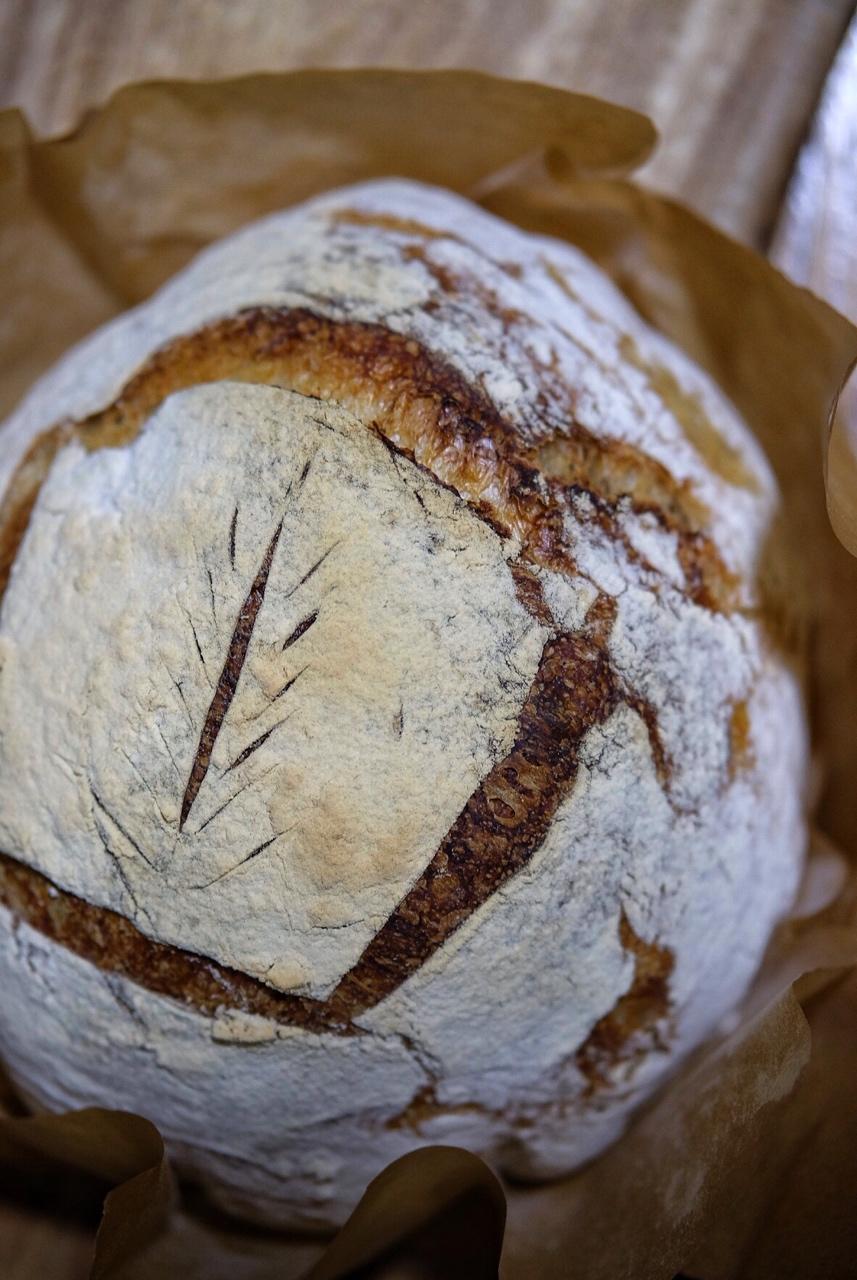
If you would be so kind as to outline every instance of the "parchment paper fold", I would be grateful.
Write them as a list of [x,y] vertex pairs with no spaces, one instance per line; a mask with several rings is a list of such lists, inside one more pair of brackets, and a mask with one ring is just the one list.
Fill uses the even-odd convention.
[[[215,83],[159,82],[125,88],[64,139],[35,139],[18,112],[0,114],[0,415],[71,342],[153,290],[205,244],[255,217],[345,182],[391,174],[447,185],[521,225],[574,241],[604,266],[643,314],[707,368],[759,436],[780,478],[790,595],[811,649],[813,725],[821,779],[816,841],[795,917],[781,926],[748,1003],[717,1043],[705,1046],[604,1158],[572,1178],[538,1189],[505,1188],[508,1215],[500,1274],[510,1280],[648,1280],[685,1272],[708,1280],[852,1276],[857,1255],[857,906],[857,793],[852,725],[857,724],[857,564],[834,535],[827,510],[846,546],[857,552],[857,450],[842,413],[829,436],[827,424],[841,384],[857,355],[857,333],[843,318],[678,204],[636,186],[627,176],[654,145],[653,126],[638,114],[558,89],[463,72],[366,71],[262,75]],[[9,1169],[36,1171],[47,1187],[74,1168],[110,1186],[91,1275],[136,1280],[180,1274],[187,1280],[316,1276],[494,1277],[504,1232],[504,1191],[481,1160],[455,1148],[429,1148],[391,1166],[371,1187],[353,1218],[333,1242],[288,1239],[215,1220],[191,1193],[179,1208],[158,1132],[142,1118],[92,1109],[59,1117],[21,1117],[11,1106],[0,1123],[0,1162]]]

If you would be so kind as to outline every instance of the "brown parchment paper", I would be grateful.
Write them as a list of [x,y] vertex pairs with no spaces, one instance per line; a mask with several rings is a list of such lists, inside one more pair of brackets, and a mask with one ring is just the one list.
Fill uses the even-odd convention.
[[634,185],[627,176],[653,147],[653,129],[644,117],[577,94],[465,72],[367,72],[310,71],[213,83],[160,82],[126,88],[64,139],[36,140],[18,112],[0,114],[0,414],[73,341],[159,285],[205,244],[250,219],[341,183],[389,173],[447,185],[519,224],[576,242],[604,266],[643,314],[708,369],[760,437],[781,480],[787,553],[759,570],[784,577],[812,658],[811,703],[819,771],[817,833],[800,902],[778,931],[753,992],[718,1042],[704,1046],[638,1118],[626,1138],[585,1171],[541,1188],[501,1187],[481,1160],[456,1148],[427,1148],[395,1163],[371,1185],[351,1220],[331,1243],[260,1233],[216,1217],[190,1190],[179,1204],[158,1133],[141,1117],[94,1109],[58,1117],[23,1117],[11,1102],[0,1117],[0,1165],[45,1178],[45,1194],[73,1168],[109,1187],[91,1275],[134,1280],[180,1274],[184,1280],[285,1280],[289,1277],[494,1277],[510,1280],[648,1280],[683,1272],[708,1280],[854,1276],[857,1272],[857,798],[852,727],[857,723],[857,564],[833,534],[827,512],[825,473],[837,531],[857,550],[857,468],[836,427],[827,454],[827,423],[840,386],[857,353],[857,332],[837,314],[682,207]]

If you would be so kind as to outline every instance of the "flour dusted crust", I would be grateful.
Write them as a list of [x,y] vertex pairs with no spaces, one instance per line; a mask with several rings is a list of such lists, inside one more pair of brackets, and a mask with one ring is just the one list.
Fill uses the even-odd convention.
[[612,1142],[641,1098],[739,1001],[795,888],[802,855],[806,728],[784,602],[776,597],[776,486],[757,444],[708,379],[641,321],[596,267],[567,245],[522,233],[447,192],[393,180],[347,188],[259,222],[206,251],[150,301],[92,336],[42,379],[2,431],[0,531],[0,921],[3,1057],[28,1098],[50,1109],[98,1103],[141,1111],[159,1123],[180,1163],[233,1210],[312,1228],[342,1221],[369,1179],[391,1159],[420,1142],[460,1141],[520,1177],[562,1173]]
[[[507,751],[548,632],[518,600],[501,538],[452,494],[412,467],[404,472],[378,437],[340,409],[276,388],[224,382],[187,389],[169,398],[128,447],[90,452],[72,443],[57,457],[19,557],[6,608],[11,646],[0,678],[8,703],[0,786],[0,842],[78,895],[126,912],[147,932],[281,985],[323,994],[352,965],[426,864],[480,780]],[[196,795],[185,790],[190,769],[242,604],[274,537],[277,543],[241,677]],[[97,656],[91,654],[93,635],[103,636]]]

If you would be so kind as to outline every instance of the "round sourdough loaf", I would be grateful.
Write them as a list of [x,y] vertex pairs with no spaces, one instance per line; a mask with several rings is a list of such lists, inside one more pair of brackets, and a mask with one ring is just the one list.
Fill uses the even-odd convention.
[[0,465],[0,1044],[8,1071],[31,1104],[54,1110],[97,1104],[140,1112],[158,1124],[178,1165],[236,1213],[306,1229],[338,1224],[384,1164],[420,1143],[461,1143],[518,1178],[555,1176],[594,1156],[620,1133],[631,1110],[742,998],[775,922],[792,902],[803,854],[807,739],[799,680],[775,590],[777,486],[756,442],[707,378],[638,316],[596,266],[566,244],[523,233],[451,193],[397,180],[344,188],[258,222],[207,250],[149,301],[92,335],[41,380],[3,429]]

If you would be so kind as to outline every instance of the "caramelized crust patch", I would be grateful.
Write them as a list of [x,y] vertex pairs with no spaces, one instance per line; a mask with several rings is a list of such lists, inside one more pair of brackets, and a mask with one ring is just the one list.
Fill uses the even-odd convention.
[[686,485],[679,483],[661,463],[647,457],[643,466],[639,452],[618,441],[599,441],[578,424],[571,423],[566,432],[539,447],[534,455],[539,471],[565,491],[569,500],[583,493],[591,502],[591,517],[613,541],[621,543],[630,560],[640,563],[641,557],[631,545],[620,525],[620,512],[651,516],[676,539],[677,555],[684,575],[686,596],[701,607],[726,613],[737,606],[740,580],[726,568],[712,539],[702,531],[709,515]]
[[549,626],[555,625],[555,621],[544,597],[541,584],[535,574],[523,564],[517,561],[510,564],[510,569],[518,598],[531,615],[544,625]]
[[[223,1005],[315,1031],[356,1032],[355,1018],[384,999],[425,963],[464,921],[528,863],[544,840],[559,806],[574,785],[582,739],[624,702],[640,713],[647,727],[657,772],[665,784],[670,770],[653,709],[620,686],[607,654],[616,603],[601,594],[578,634],[558,632],[531,564],[569,573],[574,569],[563,528],[575,494],[586,492],[608,535],[621,540],[620,511],[648,512],[676,536],[689,598],[710,609],[731,609],[736,585],[705,530],[707,511],[662,465],[628,445],[598,439],[573,421],[535,451],[482,394],[444,360],[413,339],[380,325],[327,319],[308,310],[255,307],[174,340],[153,354],[109,407],[76,424],[62,424],[42,434],[21,464],[0,509],[0,596],[41,484],[59,447],[73,437],[89,449],[117,447],[133,439],[154,410],[174,391],[226,379],[282,386],[305,395],[335,400],[378,434],[389,447],[456,492],[500,533],[520,539],[520,557],[511,567],[518,596],[530,613],[553,630],[522,710],[513,747],[473,792],[428,866],[326,1001],[276,992],[263,983],[201,957],[148,939],[124,917],[59,890],[37,872],[1,857],[0,897],[16,916],[95,964],[210,1014]],[[635,983],[579,1050],[578,1064],[593,1088],[632,1033],[664,1016],[672,958],[666,950],[640,942],[623,916],[621,941],[635,956]],[[202,739],[181,812],[187,816],[212,746]],[[252,597],[237,630],[239,650],[252,623]],[[411,223],[390,228],[428,236],[431,230]]]
[[331,996],[333,1007],[351,1010],[373,1007],[416,971],[471,914],[526,865],[543,842],[561,801],[569,794],[577,774],[580,744],[589,729],[606,721],[621,699],[606,653],[594,635],[584,632],[549,640],[520,717],[517,738],[508,755],[495,766],[472,795],[426,869]]
[[[280,993],[248,975],[188,951],[147,938],[130,920],[114,911],[94,905],[60,888],[34,870],[0,853],[0,900],[16,918],[106,972],[120,975],[152,992],[178,1000],[211,1017],[224,1007],[290,1024],[308,1025],[311,1009],[302,1017],[304,1002],[300,998]],[[345,1033],[349,1028],[332,1028]]]
[[[670,1004],[668,981],[674,967],[674,957],[671,951],[654,943],[646,943],[637,935],[623,910],[620,920],[620,938],[623,948],[634,957],[634,975],[631,986],[608,1013],[598,1021],[583,1044],[576,1051],[575,1062],[587,1081],[587,1097],[609,1084],[608,1072],[620,1061],[663,1047],[657,1030],[669,1013]],[[638,1043],[641,1036],[646,1036],[645,1044]]]
[[42,433],[34,442],[20,463],[0,504],[0,601],[4,594],[14,562],[43,482],[58,451],[72,437],[73,429],[70,425],[58,425]]
[[479,1115],[493,1117],[498,1117],[503,1114],[477,1103],[462,1103],[454,1104],[440,1102],[437,1097],[437,1086],[435,1082],[430,1082],[418,1089],[406,1107],[386,1121],[385,1128],[395,1130],[407,1129],[415,1133],[421,1133],[424,1125],[438,1116],[461,1115]]
[[[624,1061],[631,1061],[654,1048],[664,1049],[660,1034],[670,1010],[668,981],[674,967],[674,955],[668,948],[645,942],[635,933],[623,910],[620,919],[620,940],[625,951],[634,957],[634,974],[630,988],[596,1024],[575,1055],[574,1062],[587,1081],[584,1099],[609,1085],[609,1071]],[[437,1098],[437,1080],[431,1079],[418,1089],[406,1107],[389,1120],[386,1127],[421,1132],[425,1124],[439,1116],[474,1114],[510,1119],[522,1130],[533,1122],[533,1108],[524,1108],[519,1115],[510,1116],[474,1103],[449,1104]],[[564,1116],[568,1109],[566,1102],[549,1103],[547,1108]]]
[[569,420],[568,429],[535,452],[527,450],[519,432],[503,419],[486,396],[443,359],[414,340],[378,324],[328,320],[307,310],[258,307],[246,310],[170,342],[154,353],[109,407],[76,424],[62,424],[41,436],[16,472],[0,508],[0,569],[13,563],[40,486],[60,445],[73,436],[90,449],[117,446],[132,440],[167,395],[202,383],[231,380],[282,386],[302,394],[338,402],[457,493],[503,534],[520,537],[523,558],[569,573],[574,567],[562,530],[569,507],[569,487],[583,488],[594,496],[614,532],[616,504],[626,500],[635,510],[650,511],[677,535],[690,598],[709,608],[730,609],[735,585],[710,537],[704,532],[705,512],[659,463],[630,446],[597,439]]
[[526,865],[543,842],[560,803],[569,794],[577,774],[580,744],[590,728],[604,723],[623,698],[605,651],[614,604],[605,596],[591,607],[588,626],[577,634],[559,634],[548,641],[520,717],[514,745],[471,795],[431,862],[326,1001],[278,993],[262,983],[199,956],[148,939],[129,920],[106,908],[95,906],[53,886],[43,875],[3,855],[0,898],[17,917],[99,966],[210,1013],[224,1005],[311,1030],[348,1031],[357,1015],[381,1002],[427,961],[465,920]]

